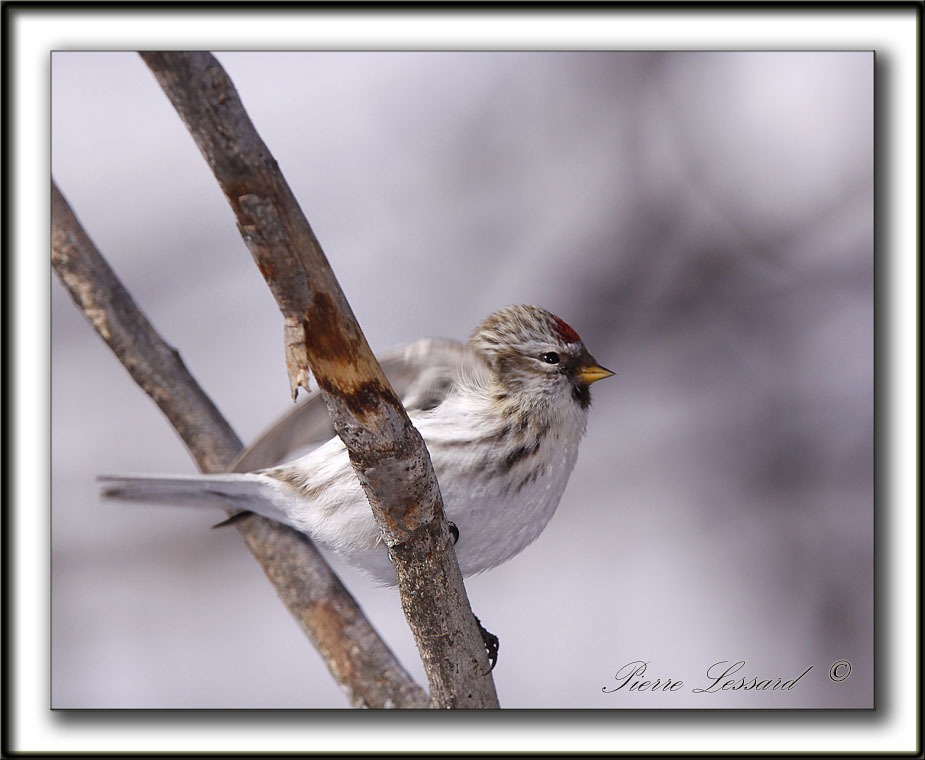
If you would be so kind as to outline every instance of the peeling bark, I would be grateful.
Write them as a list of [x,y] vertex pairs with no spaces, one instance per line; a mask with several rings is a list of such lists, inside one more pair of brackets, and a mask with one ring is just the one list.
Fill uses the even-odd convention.
[[227,74],[210,53],[144,52],[142,56],[187,127],[231,205],[239,231],[275,297],[284,318],[286,357],[292,391],[307,385],[306,362],[318,381],[336,431],[344,442],[387,545],[392,548],[402,603],[427,671],[432,699],[438,707],[490,708],[498,706],[487,658],[450,542],[440,492],[426,448],[377,363],[310,226],[269,151],[251,123]]
[[[52,266],[78,306],[140,387],[155,401],[180,436],[202,472],[227,472],[242,452],[241,442],[184,365],[178,353],[159,336],[87,235],[56,186],[52,182]],[[322,656],[335,679],[354,707],[428,707],[428,695],[409,677],[365,617],[358,605],[307,537],[283,525],[255,515],[235,525],[287,608]]]

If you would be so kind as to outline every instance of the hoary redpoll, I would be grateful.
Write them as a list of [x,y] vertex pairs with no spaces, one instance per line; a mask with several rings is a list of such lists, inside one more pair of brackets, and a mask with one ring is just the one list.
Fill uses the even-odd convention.
[[[589,384],[614,374],[598,365],[572,327],[543,308],[526,305],[506,307],[490,315],[476,328],[466,345],[442,341],[422,341],[405,351],[397,369],[414,374],[403,399],[411,419],[426,443],[443,497],[447,519],[455,526],[457,559],[464,576],[492,568],[515,556],[540,535],[555,511],[576,461],[579,441],[585,432],[590,402]],[[101,476],[105,497],[168,504],[198,505],[248,510],[286,524],[302,532],[384,584],[395,584],[395,575],[377,525],[340,439],[336,436],[308,454],[290,462],[248,473],[188,476]]]

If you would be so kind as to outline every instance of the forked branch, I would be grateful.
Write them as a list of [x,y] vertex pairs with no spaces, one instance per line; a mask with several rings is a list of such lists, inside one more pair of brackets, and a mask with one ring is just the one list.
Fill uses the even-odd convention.
[[[241,442],[181,361],[180,355],[159,336],[87,235],[56,185],[52,182],[52,265],[77,305],[139,386],[157,403],[203,472],[226,472],[242,450]],[[358,605],[312,544],[304,536],[283,525],[254,515],[250,520],[236,522],[237,528],[284,603],[322,656],[328,668],[354,707],[429,707],[427,694],[410,678],[364,616]]]

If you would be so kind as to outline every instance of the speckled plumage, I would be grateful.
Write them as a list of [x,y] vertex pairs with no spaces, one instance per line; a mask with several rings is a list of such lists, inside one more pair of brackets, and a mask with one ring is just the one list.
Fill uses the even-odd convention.
[[[488,316],[475,330],[465,347],[460,346],[451,379],[437,377],[428,390],[441,389],[439,394],[408,414],[428,447],[442,493],[447,517],[460,530],[455,552],[464,576],[494,567],[519,553],[542,532],[556,509],[577,458],[579,442],[586,428],[590,399],[589,384],[611,373],[598,367],[574,330],[556,316],[536,306],[509,306]],[[308,454],[291,462],[248,474],[183,477],[104,477],[104,494],[117,499],[245,508],[290,525],[336,552],[383,584],[395,584],[395,577],[375,521],[340,439],[335,437]]]

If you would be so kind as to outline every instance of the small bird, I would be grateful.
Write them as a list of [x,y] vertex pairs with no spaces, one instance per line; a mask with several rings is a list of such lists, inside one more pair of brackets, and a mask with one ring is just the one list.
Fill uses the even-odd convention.
[[[591,383],[615,374],[597,364],[576,332],[561,319],[537,305],[508,306],[483,319],[465,345],[447,341],[422,341],[404,353],[403,369],[413,368],[415,376],[402,400],[428,448],[456,543],[455,552],[464,577],[495,567],[516,555],[539,536],[556,510],[577,458],[579,442],[587,427]],[[396,577],[378,527],[340,438],[335,436],[306,455],[289,462],[246,473],[187,476],[100,476],[103,497],[123,500],[248,510],[293,527],[384,585],[396,585]]]

